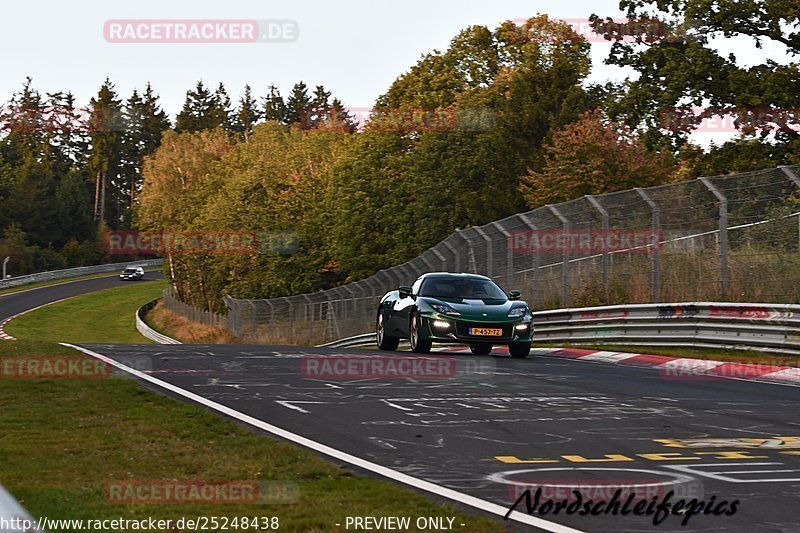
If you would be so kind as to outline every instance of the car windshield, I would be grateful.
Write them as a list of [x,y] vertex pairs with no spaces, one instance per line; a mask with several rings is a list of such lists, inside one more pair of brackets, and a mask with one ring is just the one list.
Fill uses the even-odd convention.
[[441,298],[507,300],[507,296],[501,288],[492,281],[478,278],[430,278],[425,279],[420,290],[420,296],[436,297]]
[[134,268],[127,268],[123,271],[126,273],[135,273],[138,271]]

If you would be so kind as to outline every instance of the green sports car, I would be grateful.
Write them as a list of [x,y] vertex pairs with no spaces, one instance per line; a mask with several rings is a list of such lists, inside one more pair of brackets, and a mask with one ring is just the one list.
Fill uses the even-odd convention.
[[490,354],[494,344],[507,345],[513,358],[526,358],[531,350],[532,316],[526,303],[519,300],[520,291],[512,291],[507,294],[488,277],[472,274],[429,273],[420,276],[412,286],[402,286],[397,290],[389,292],[381,299],[376,318],[376,336],[378,347],[383,350],[396,350],[401,339],[409,338],[412,350],[418,353],[429,353],[433,343],[469,344],[472,353],[478,355]]

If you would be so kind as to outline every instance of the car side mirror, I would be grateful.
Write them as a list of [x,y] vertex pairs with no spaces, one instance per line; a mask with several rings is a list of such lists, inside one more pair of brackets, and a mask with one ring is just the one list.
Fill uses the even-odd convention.
[[510,301],[511,300],[518,300],[521,296],[521,292],[518,290],[513,290],[508,293]]
[[412,292],[412,288],[409,286],[400,286],[398,290],[399,292],[400,297],[404,298],[410,296]]

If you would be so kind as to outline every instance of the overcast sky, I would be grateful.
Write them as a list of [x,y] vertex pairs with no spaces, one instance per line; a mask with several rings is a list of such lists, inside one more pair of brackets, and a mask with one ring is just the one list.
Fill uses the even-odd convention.
[[[39,91],[72,90],[79,105],[85,105],[108,75],[124,98],[149,81],[161,96],[164,109],[173,116],[180,110],[186,91],[200,79],[212,86],[222,81],[235,101],[247,82],[259,98],[273,81],[285,95],[295,82],[303,79],[310,87],[322,83],[350,108],[369,108],[397,76],[411,67],[423,53],[444,48],[459,30],[476,23],[493,28],[505,19],[523,19],[542,12],[559,19],[584,19],[594,12],[602,16],[621,17],[616,0],[573,0],[557,2],[538,0],[412,0],[389,2],[359,0],[335,2],[308,0],[302,2],[171,0],[137,0],[133,2],[39,0],[35,2],[10,2],[3,4],[3,17],[0,100],[5,101],[29,75]],[[295,42],[224,44],[147,44],[106,42],[103,31],[106,21],[123,19],[222,19],[293,20],[299,26],[299,37]],[[593,71],[591,81],[623,78],[625,72],[602,64],[611,44],[592,44]],[[748,63],[777,52],[770,48],[755,55],[750,46],[726,44]]]

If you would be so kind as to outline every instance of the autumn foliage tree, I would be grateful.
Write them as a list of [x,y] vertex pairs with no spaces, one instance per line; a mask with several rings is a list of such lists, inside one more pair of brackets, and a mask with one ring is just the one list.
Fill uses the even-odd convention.
[[521,179],[520,190],[531,208],[566,201],[586,195],[600,194],[637,187],[645,187],[662,184],[668,181],[675,171],[675,163],[672,154],[649,151],[633,131],[625,125],[605,119],[599,110],[583,113],[579,119],[554,133],[552,140],[545,146],[545,162],[541,171],[530,170]]

